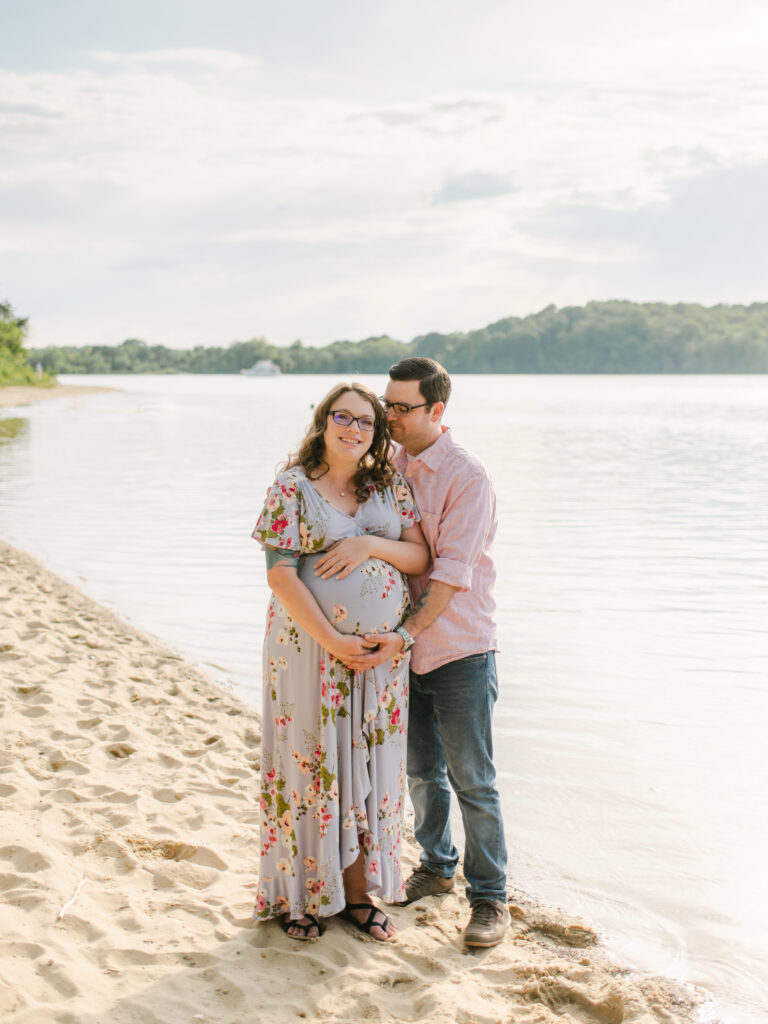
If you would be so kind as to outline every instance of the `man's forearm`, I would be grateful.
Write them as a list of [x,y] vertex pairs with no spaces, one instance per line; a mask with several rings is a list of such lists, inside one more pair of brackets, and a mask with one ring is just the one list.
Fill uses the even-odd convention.
[[453,596],[457,592],[457,588],[441,581],[430,580],[421,596],[415,604],[403,624],[408,633],[415,638],[427,628],[432,625],[449,604]]
[[[414,639],[431,625],[447,607],[458,588],[442,582],[430,580],[425,590],[402,625]],[[395,631],[383,634],[367,633],[364,639],[369,642],[379,644],[379,649],[372,654],[359,656],[349,662],[352,667],[361,670],[369,669],[400,656],[403,646],[403,637]]]

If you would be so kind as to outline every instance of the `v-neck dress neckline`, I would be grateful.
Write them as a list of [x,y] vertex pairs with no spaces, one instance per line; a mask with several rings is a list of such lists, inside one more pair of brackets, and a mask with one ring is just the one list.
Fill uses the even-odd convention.
[[365,503],[358,502],[354,513],[349,513],[339,508],[324,495],[315,485],[314,481],[304,471],[304,478],[310,485],[317,496],[335,511],[351,519],[356,520],[360,511],[361,506]]

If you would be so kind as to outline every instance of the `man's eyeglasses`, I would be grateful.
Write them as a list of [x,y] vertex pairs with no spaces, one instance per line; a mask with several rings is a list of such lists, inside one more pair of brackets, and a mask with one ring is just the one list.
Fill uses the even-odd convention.
[[397,402],[389,402],[384,396],[379,398],[386,412],[391,410],[400,416],[405,416],[415,409],[435,404],[428,402],[422,403],[418,405],[409,405],[405,403]]
[[375,419],[367,414],[360,417],[356,417],[345,411],[330,411],[327,415],[332,416],[335,424],[342,426],[349,426],[354,422],[358,423],[359,428],[363,431],[369,432],[375,430]]

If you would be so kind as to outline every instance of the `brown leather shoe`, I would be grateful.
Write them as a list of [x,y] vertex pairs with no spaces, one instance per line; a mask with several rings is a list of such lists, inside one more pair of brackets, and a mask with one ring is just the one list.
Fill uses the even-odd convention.
[[501,942],[510,923],[509,911],[505,900],[495,901],[481,898],[472,902],[470,921],[464,933],[464,942],[467,947],[491,947]]
[[404,906],[430,895],[443,895],[453,890],[455,882],[453,877],[444,877],[436,874],[421,864],[406,881],[405,885],[406,891],[406,899],[397,905]]

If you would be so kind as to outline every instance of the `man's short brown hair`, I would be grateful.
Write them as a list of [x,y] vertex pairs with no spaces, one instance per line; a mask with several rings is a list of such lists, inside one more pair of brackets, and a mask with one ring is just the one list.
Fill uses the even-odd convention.
[[394,381],[406,381],[417,380],[419,384],[419,390],[426,403],[431,405],[437,402],[447,404],[451,391],[451,383],[449,375],[442,365],[430,358],[424,357],[411,357],[400,361],[389,369],[389,378]]

